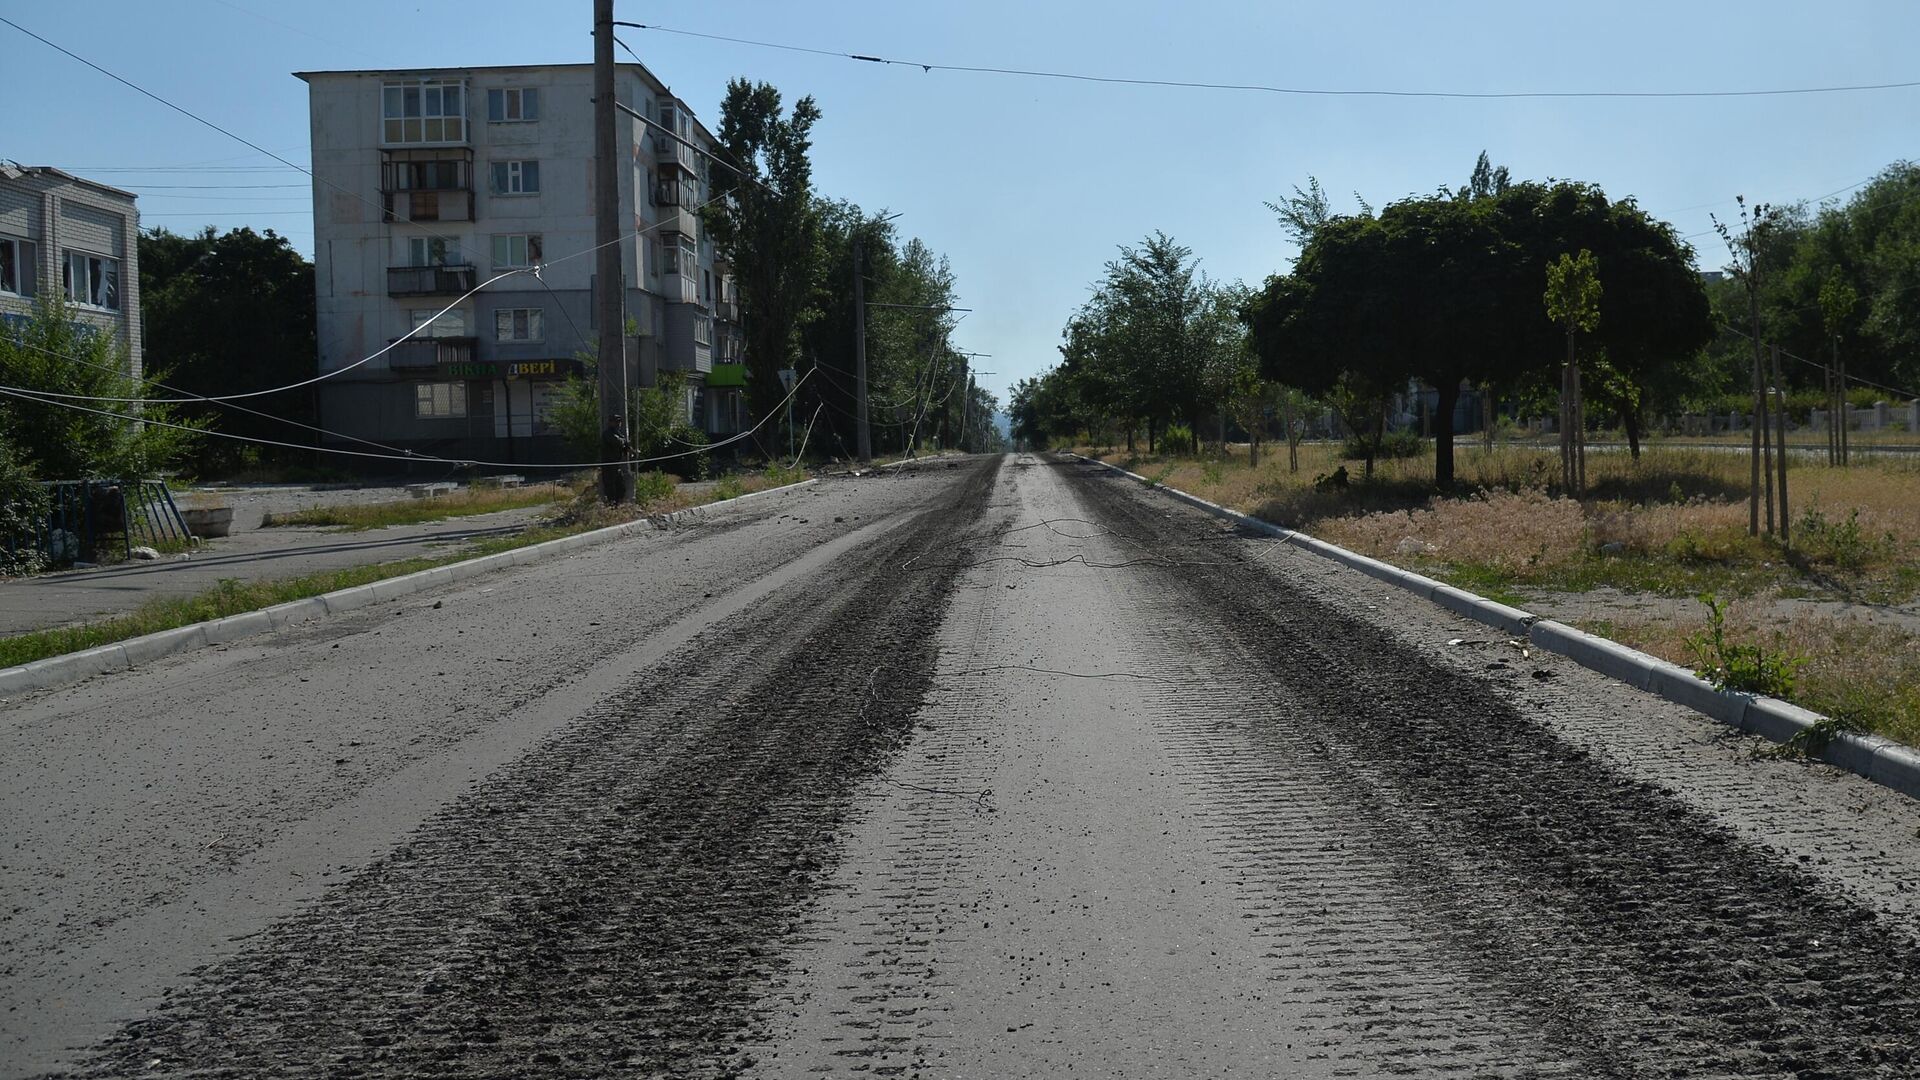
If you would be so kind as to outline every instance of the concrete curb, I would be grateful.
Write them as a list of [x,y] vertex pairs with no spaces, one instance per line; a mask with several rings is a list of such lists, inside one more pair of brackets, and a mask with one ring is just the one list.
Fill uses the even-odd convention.
[[[1783,743],[1829,718],[1775,698],[1720,690],[1684,668],[1610,640],[1493,601],[1289,529],[1232,510],[1103,461],[1068,452],[1069,457],[1117,472],[1210,514],[1332,560],[1431,601],[1455,613],[1526,638],[1535,647],[1562,655],[1582,666],[1736,728]],[[1914,798],[1920,798],[1920,751],[1878,736],[1841,732],[1833,735],[1817,755],[1826,762]]]
[[703,520],[756,497],[797,490],[819,482],[815,478],[747,494],[727,500],[577,534],[252,611],[159,632],[79,652],[47,658],[16,667],[0,669],[0,698],[67,685],[95,675],[122,671],[163,657],[213,645],[224,644],[312,619],[331,616],[510,567],[533,564],[628,535],[686,521]]

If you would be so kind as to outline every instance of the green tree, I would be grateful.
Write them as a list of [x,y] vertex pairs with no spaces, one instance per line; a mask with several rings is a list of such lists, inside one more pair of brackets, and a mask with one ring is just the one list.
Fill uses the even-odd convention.
[[[6,431],[18,463],[38,478],[53,480],[105,479],[120,480],[153,478],[179,465],[192,452],[206,421],[181,415],[174,406],[156,403],[143,404],[113,400],[167,396],[158,386],[164,376],[151,372],[137,378],[131,374],[127,346],[111,334],[76,322],[73,311],[61,296],[45,294],[36,299],[34,316],[0,336],[0,384],[26,391],[79,396],[35,401],[13,396],[0,397],[0,431]],[[92,411],[52,403],[57,400]]]
[[[316,360],[314,268],[284,237],[243,228],[219,234],[210,226],[196,235],[180,235],[161,228],[141,233],[139,244],[144,357],[147,365],[168,370],[167,384],[188,395],[237,394],[295,383],[313,376]],[[315,422],[313,390],[300,390],[221,407],[210,403],[181,406],[183,415],[198,417],[232,435],[311,445],[314,434],[285,420],[311,425]],[[216,472],[238,466],[244,457],[309,458],[304,452],[251,447],[233,440],[213,439],[200,442],[192,464],[200,472]]]
[[714,201],[703,213],[717,246],[733,266],[747,340],[748,402],[756,419],[772,414],[787,396],[777,372],[795,365],[799,351],[799,330],[811,315],[821,254],[821,214],[813,193],[809,155],[811,129],[822,114],[811,97],[803,97],[783,116],[780,92],[770,84],[732,79],[722,102],[718,138],[727,158],[742,169],[744,176],[722,167],[713,173]]
[[1583,247],[1576,256],[1564,252],[1547,269],[1544,302],[1548,317],[1566,331],[1566,357],[1561,384],[1561,439],[1562,481],[1566,489],[1577,494],[1584,490],[1584,439],[1585,415],[1581,400],[1581,384],[1576,335],[1593,332],[1600,324],[1600,303],[1603,292],[1594,255]]

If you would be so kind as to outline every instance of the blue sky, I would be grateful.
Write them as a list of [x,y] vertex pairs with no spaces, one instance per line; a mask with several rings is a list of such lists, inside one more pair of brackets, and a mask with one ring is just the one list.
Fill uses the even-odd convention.
[[[1484,101],[1313,97],[1067,82],[894,67],[627,29],[622,38],[711,123],[727,78],[743,75],[817,98],[824,112],[813,154],[821,193],[902,212],[900,226],[951,257],[966,307],[955,344],[988,354],[994,392],[1053,363],[1060,327],[1117,246],[1162,229],[1193,248],[1214,277],[1259,283],[1294,254],[1263,203],[1316,175],[1346,208],[1357,190],[1375,205],[1463,180],[1482,147],[1520,177],[1592,180],[1697,234],[1739,194],[1771,202],[1811,198],[1860,182],[1894,159],[1920,158],[1920,89],[1771,98]],[[1920,5],[1910,1],[1801,3],[1425,4],[1360,0],[1312,3],[977,0],[968,3],[774,2],[662,5],[624,4],[617,17],[694,31],[929,62],[1336,89],[1455,90],[1725,90],[1920,80]],[[306,95],[293,70],[589,61],[589,0],[562,3],[177,0],[162,4],[109,1],[92,5],[4,4],[6,16],[296,162],[306,161]],[[186,230],[205,225],[271,227],[312,251],[305,178],[1,26],[13,94],[0,135],[0,157],[63,167],[140,191],[145,223]],[[1717,237],[1698,235],[1704,264],[1721,262]]]

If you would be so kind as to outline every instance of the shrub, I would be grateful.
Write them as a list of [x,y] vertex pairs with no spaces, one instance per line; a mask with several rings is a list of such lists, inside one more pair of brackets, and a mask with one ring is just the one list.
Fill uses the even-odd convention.
[[[1415,432],[1410,430],[1390,431],[1382,437],[1376,455],[1377,459],[1402,459],[1419,457],[1426,453],[1426,441]],[[1349,437],[1343,445],[1342,452],[1344,457],[1357,459],[1366,457],[1366,441],[1356,437]]]
[[1792,697],[1797,674],[1808,660],[1780,649],[1770,653],[1763,645],[1728,641],[1726,630],[1726,605],[1709,592],[1698,598],[1709,607],[1709,621],[1706,629],[1687,638],[1687,646],[1697,660],[1696,674],[1723,690],[1747,692],[1785,699]]
[[1172,455],[1193,453],[1196,445],[1195,436],[1190,426],[1183,424],[1170,424],[1161,434],[1157,448],[1160,453]]
[[38,546],[38,532],[45,524],[48,507],[46,491],[14,455],[4,436],[0,434],[0,576],[35,573],[44,567],[44,556]]

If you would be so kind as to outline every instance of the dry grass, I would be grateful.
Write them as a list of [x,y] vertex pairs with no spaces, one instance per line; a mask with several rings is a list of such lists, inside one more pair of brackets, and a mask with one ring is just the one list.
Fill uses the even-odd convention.
[[[1250,469],[1244,447],[1234,447],[1225,458],[1123,456],[1096,452],[1154,480],[1286,526],[1301,528],[1365,553],[1437,572],[1451,571],[1477,586],[1526,585],[1582,589],[1602,584],[1683,597],[1710,588],[1742,595],[1784,586],[1854,598],[1896,601],[1920,592],[1920,459],[1882,457],[1844,469],[1812,464],[1791,469],[1789,487],[1797,536],[1793,550],[1747,536],[1747,462],[1742,456],[1705,448],[1649,448],[1637,462],[1625,453],[1593,453],[1589,461],[1590,495],[1579,503],[1556,492],[1557,454],[1526,446],[1459,447],[1455,469],[1465,497],[1433,497],[1431,456],[1378,462],[1373,480],[1361,480],[1359,464],[1340,457],[1337,444],[1302,445],[1299,471],[1288,470],[1284,446]],[[1315,482],[1344,466],[1350,481],[1344,488]]]
[[[1805,660],[1791,698],[1802,706],[1910,745],[1920,745],[1920,636],[1896,627],[1824,615],[1803,615],[1782,621],[1772,620],[1763,602],[1734,603],[1729,610],[1726,627],[1730,638],[1757,642]],[[1704,611],[1698,619],[1657,622],[1591,622],[1585,628],[1679,664],[1693,666],[1699,662],[1686,640],[1706,626]]]
[[[1373,481],[1361,481],[1359,464],[1340,458],[1337,444],[1303,445],[1299,471],[1289,471],[1284,445],[1249,468],[1244,446],[1224,457],[1172,459],[1090,451],[1153,480],[1524,607],[1531,604],[1512,590],[1521,585],[1569,593],[1608,586],[1625,592],[1690,598],[1705,592],[1744,599],[1729,622],[1735,635],[1758,636],[1768,600],[1785,595],[1897,604],[1920,594],[1920,457],[1877,456],[1842,469],[1794,461],[1789,480],[1794,529],[1792,548],[1747,534],[1747,458],[1708,448],[1651,447],[1637,463],[1626,453],[1594,453],[1589,458],[1590,497],[1576,502],[1556,492],[1557,452],[1522,446],[1458,449],[1455,471],[1468,495],[1433,497],[1431,457],[1379,462]],[[1897,628],[1827,615],[1801,615],[1779,627],[1780,646],[1808,660],[1792,698],[1798,703],[1907,742],[1920,743],[1920,636]],[[1684,664],[1693,662],[1684,640],[1705,625],[1704,608],[1697,617],[1595,626],[1602,632]],[[1344,464],[1351,480],[1344,489],[1314,483]]]
[[539,484],[516,488],[467,488],[437,497],[374,503],[316,506],[286,513],[266,515],[261,527],[304,526],[335,526],[353,530],[362,530],[394,525],[414,524],[551,504],[572,496],[573,489],[563,484]]

